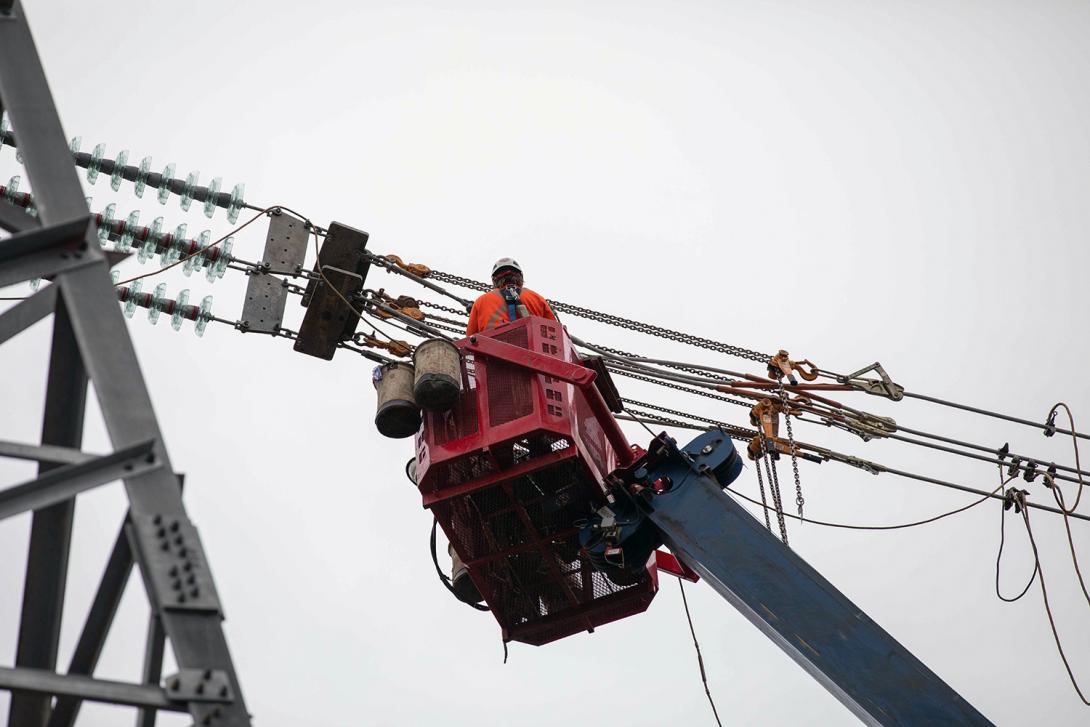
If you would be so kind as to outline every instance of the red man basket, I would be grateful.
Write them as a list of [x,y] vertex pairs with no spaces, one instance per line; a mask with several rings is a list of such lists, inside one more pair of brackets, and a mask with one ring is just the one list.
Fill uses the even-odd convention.
[[416,441],[418,482],[426,507],[431,509],[503,630],[504,639],[539,645],[644,611],[658,590],[654,564],[629,582],[617,583],[594,569],[580,552],[577,523],[606,502],[602,479],[619,464],[626,464],[633,457],[623,434],[593,383],[594,372],[583,366],[563,327],[555,321],[531,317],[456,342],[462,352],[462,394],[455,408],[445,413],[427,413]]

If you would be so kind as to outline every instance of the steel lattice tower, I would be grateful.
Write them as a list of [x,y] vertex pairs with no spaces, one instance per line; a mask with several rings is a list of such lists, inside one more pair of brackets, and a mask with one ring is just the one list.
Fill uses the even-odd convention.
[[[183,506],[179,476],[173,471],[109,274],[114,257],[101,249],[22,6],[17,0],[0,0],[0,109],[9,113],[38,203],[37,219],[12,205],[0,204],[0,226],[13,236],[0,242],[0,287],[39,277],[53,282],[0,315],[0,344],[51,314],[53,327],[41,444],[0,442],[0,455],[39,462],[38,479],[0,490],[0,519],[33,510],[26,577],[14,667],[0,667],[0,688],[13,692],[8,723],[22,727],[71,726],[84,699],[138,707],[137,725],[152,725],[159,710],[189,712],[197,725],[249,725],[249,718],[222,629],[223,614],[200,539]],[[130,504],[68,668],[63,674],[57,670],[58,646],[76,494],[121,479]],[[151,606],[141,685],[94,679],[94,670],[134,564],[142,577]],[[93,383],[114,452],[99,457],[80,451],[88,384]],[[180,670],[160,685],[163,653],[168,638]]]

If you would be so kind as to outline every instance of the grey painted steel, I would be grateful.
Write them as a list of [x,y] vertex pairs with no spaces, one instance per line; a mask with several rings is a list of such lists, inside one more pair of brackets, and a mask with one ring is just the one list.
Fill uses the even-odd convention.
[[[152,609],[149,618],[144,659],[142,670],[142,682],[146,684],[158,684],[162,675],[163,660],[165,649],[165,633],[157,613]],[[155,709],[146,709],[142,708],[138,710],[136,721],[136,727],[155,727],[156,713]]]
[[67,221],[87,215],[87,205],[73,164],[68,146],[37,51],[28,27],[21,2],[15,2],[10,16],[0,16],[0,96],[17,133],[27,175],[35,194],[40,219],[44,225]]
[[[57,274],[85,266],[92,261],[89,256],[82,253],[78,255],[63,251],[48,250],[13,261],[0,264],[0,288],[37,278],[53,279]],[[0,241],[0,248],[8,241]]]
[[98,456],[77,449],[47,445],[35,445],[6,441],[0,441],[0,457],[30,460],[37,461],[41,463],[62,464],[75,464],[94,459]]
[[989,721],[793,551],[773,536],[765,527],[722,491],[714,479],[694,473],[685,462],[655,469],[650,478],[667,474],[680,485],[654,499],[650,518],[661,531],[672,551],[867,725],[991,725]]
[[131,532],[136,537],[137,547],[142,550],[151,567],[145,573],[145,578],[153,585],[149,592],[154,594],[160,608],[165,610],[206,612],[216,614],[220,613],[220,604],[210,571],[204,559],[197,530],[184,516],[138,515],[134,513],[131,518]]
[[[0,282],[52,276],[57,290],[56,341],[76,341],[66,351],[54,346],[42,444],[79,448],[85,400],[86,374],[91,376],[112,446],[117,451],[151,440],[159,467],[139,474],[131,473],[124,480],[132,518],[157,515],[188,521],[162,437],[109,276],[107,261],[89,224],[81,241],[43,248],[22,242],[22,249],[5,247],[10,240],[0,241]],[[128,702],[156,708],[177,708],[178,704],[160,699],[161,690],[148,686],[116,685],[103,691],[101,682],[83,677],[54,674],[73,504],[71,500],[35,513],[16,664],[40,670],[8,672],[6,683],[19,685],[9,715],[11,724],[27,727],[44,726],[50,702],[47,692],[111,701],[126,689]],[[14,2],[10,15],[0,15],[0,96],[16,132],[43,226],[88,219],[88,210],[42,68],[19,2]],[[250,721],[222,630],[222,611],[162,611],[163,631],[169,636],[179,669],[216,669],[224,672],[235,701],[221,706],[192,702],[185,706],[197,724],[214,720],[217,725],[250,725]],[[170,593],[160,591],[164,579],[152,571],[163,564],[150,558],[138,537],[133,552],[154,605],[167,601]],[[206,560],[198,539],[190,546],[203,564]]]
[[[67,675],[93,675],[133,567],[133,560],[125,529],[122,525],[109,558],[79,639],[69,664]],[[67,695],[57,699],[48,722],[48,727],[70,727],[74,724],[82,703],[80,698]]]
[[[83,676],[57,674],[46,670],[23,668],[0,667],[0,689],[11,690],[14,696],[34,696],[49,701],[50,695],[68,695],[84,699],[120,705],[151,707],[160,710],[182,712],[187,711],[186,703],[171,700],[164,689],[156,686],[132,684]],[[10,725],[23,727],[29,723],[12,721]]]
[[51,469],[34,480],[0,491],[0,520],[31,510],[39,510],[74,498],[77,494],[101,485],[119,480],[124,477],[137,475],[159,469],[162,465],[151,453],[155,442],[147,441],[109,455],[105,455],[77,464],[66,465]]
[[56,303],[56,289],[51,285],[42,289],[0,314],[0,345],[54,312]]
[[164,679],[168,695],[175,699],[213,703],[229,703],[234,699],[226,673],[221,670],[184,669]]
[[32,229],[40,225],[39,221],[17,206],[6,202],[0,202],[0,228],[10,232],[18,232]]
[[52,250],[56,248],[77,248],[84,242],[89,231],[97,229],[89,215],[85,213],[84,217],[22,232],[6,239],[0,247],[0,262]]
[[[116,448],[154,436],[156,442],[156,456],[163,460],[164,468],[124,480],[133,518],[161,515],[165,518],[187,519],[184,508],[149,397],[108,276],[104,265],[70,272],[58,280],[65,298],[80,302],[73,312],[75,331],[98,395],[107,430]],[[164,611],[162,615],[164,628],[170,639],[179,667],[222,669],[229,672],[236,701],[224,708],[220,724],[250,724],[222,629],[220,613]],[[146,548],[137,546],[135,555],[151,599],[156,604],[169,601],[169,592],[158,591],[165,579],[153,570],[166,564],[150,559]],[[190,711],[197,721],[210,714],[210,710],[194,704]],[[207,562],[198,539],[192,547],[201,562]]]
[[[275,333],[280,330],[287,302],[288,289],[283,279],[275,275],[263,272],[249,275],[241,322],[247,332]],[[310,231],[302,220],[282,212],[271,214],[265,247],[261,262],[265,269],[273,271],[302,271]]]
[[[51,671],[55,669],[66,582],[70,539],[75,502],[69,501],[56,503],[33,514],[15,664],[21,667],[32,667]],[[88,379],[75,339],[67,311],[60,307],[55,316],[41,440],[43,444],[77,448],[81,445]],[[50,706],[50,698],[39,695],[21,694],[12,696],[9,711],[9,724],[30,727],[44,726]],[[39,476],[47,476],[59,465],[39,464]]]

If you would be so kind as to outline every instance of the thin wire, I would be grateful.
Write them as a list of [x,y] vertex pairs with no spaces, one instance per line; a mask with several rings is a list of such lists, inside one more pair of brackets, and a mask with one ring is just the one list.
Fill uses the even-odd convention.
[[697,656],[703,686],[717,724],[722,727],[722,723],[720,719],[708,684],[704,663],[692,620],[682,580],[678,579],[679,588],[680,588],[685,611]]
[[[219,246],[222,242],[244,229],[276,207],[274,206],[260,212],[244,223],[200,250],[194,253],[185,256],[176,261],[157,270],[130,278],[116,283],[115,287],[127,284],[142,279],[158,275],[185,262],[191,258],[201,255],[208,249]],[[288,208],[281,207],[283,210]],[[297,214],[292,211],[292,214]]]
[[1085,705],[1090,706],[1090,702],[1083,693],[1078,684],[1063,648],[1049,601],[1043,571],[1041,567],[1038,549],[1035,540],[1030,523],[1028,508],[1022,508],[1022,514],[1032,548],[1036,564],[1036,568],[1045,608],[1056,645],[1072,685],[1080,699]]
[[[952,482],[889,467],[874,462],[847,457],[836,452],[798,441],[798,447],[817,453],[824,459],[848,464],[866,469],[863,465],[874,468],[874,473],[888,473],[901,477],[987,497],[998,499],[1003,498],[994,491],[990,493]],[[710,431],[709,427],[689,423],[647,412],[635,410],[628,407],[630,413],[665,425],[700,431]],[[730,425],[716,429],[738,441],[748,441],[757,432]],[[1027,502],[1027,506],[1062,516],[1062,510],[1046,505]],[[1070,517],[1085,521],[1090,521],[1090,516],[1071,512]],[[683,416],[699,417],[676,412]]]
[[[1000,587],[1000,574],[1001,562],[1005,541],[1005,514],[1007,507],[1006,501],[1000,511],[1001,520],[1000,535],[1000,541],[996,560],[995,579],[995,591],[998,598],[1005,602],[1012,603],[1024,597],[1032,585],[1039,572],[1039,564],[1035,561],[1034,567],[1030,577],[1025,586],[1017,596],[1011,597],[1006,597],[1002,595]],[[1002,467],[999,468],[1000,490],[1016,477],[1013,476],[1004,480]]]
[[[1084,482],[1082,476],[1078,441],[1074,433],[1075,429],[1072,412],[1065,402],[1059,402],[1052,407],[1047,418],[1049,422],[1053,421],[1057,411],[1061,406],[1067,414],[1072,432],[1072,446],[1073,446],[1077,475],[1080,486],[1074,503],[1070,510],[1062,506],[1062,500],[1058,498],[1057,501],[1061,504],[1061,508],[1065,513],[1065,522],[1066,520],[1066,515],[1072,513],[1077,509],[1082,496]],[[1049,476],[1050,481],[1053,478]]]
[[[449,578],[441,569],[438,562],[436,542],[437,538],[437,520],[433,518],[433,524],[431,529],[430,546],[433,563],[443,585],[457,598],[457,594]],[[490,611],[490,607],[475,603],[471,603],[463,601],[459,598],[458,600],[466,604],[479,611]]]
[[[804,522],[830,527],[854,530],[894,530],[908,528],[926,524],[963,512],[989,499],[990,495],[986,495],[969,504],[941,514],[921,520],[908,523],[893,525],[861,525],[827,522],[806,517]],[[763,507],[767,510],[773,509],[729,486],[728,486],[725,489],[733,495],[737,496],[759,507]],[[804,521],[796,515],[785,512],[784,517]],[[991,493],[998,492],[999,487]]]
[[1090,606],[1090,595],[1083,577],[1074,546],[1069,520],[1070,511],[1064,506],[1063,493],[1055,484],[1049,484],[1052,478],[1045,474],[1046,483],[1052,490],[1054,496],[1061,510],[1064,514],[1063,518],[1074,568],[1081,588],[1087,601]]

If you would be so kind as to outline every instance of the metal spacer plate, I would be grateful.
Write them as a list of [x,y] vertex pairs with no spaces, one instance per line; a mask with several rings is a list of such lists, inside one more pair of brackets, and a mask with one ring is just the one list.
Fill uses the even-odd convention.
[[203,669],[187,668],[167,677],[164,682],[168,698],[178,701],[218,703],[229,703],[234,701],[234,695],[227,672],[219,669]]
[[[256,272],[249,276],[241,321],[246,331],[276,333],[281,327],[287,300],[288,289],[281,277],[263,272]],[[303,221],[285,213],[275,214],[270,215],[269,228],[261,265],[272,271],[289,272],[302,268],[310,232]]]
[[220,604],[196,529],[188,519],[158,515],[133,516],[133,521],[142,550],[150,566],[149,578],[162,608],[166,610],[221,612]]

